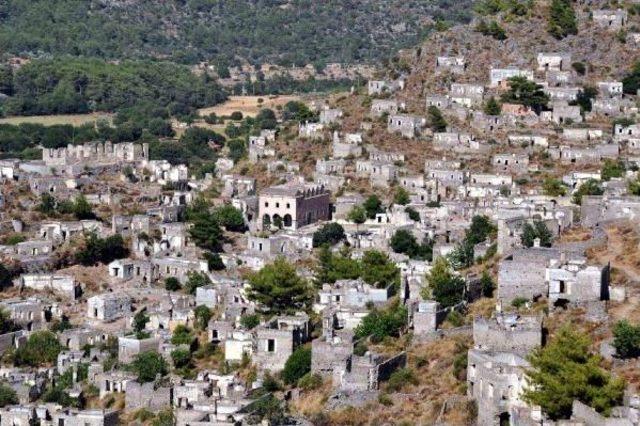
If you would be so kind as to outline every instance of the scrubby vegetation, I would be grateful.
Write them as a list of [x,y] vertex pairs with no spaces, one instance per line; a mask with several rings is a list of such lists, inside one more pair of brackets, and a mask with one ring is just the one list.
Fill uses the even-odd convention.
[[438,0],[429,2],[379,1],[342,1],[334,0],[319,2],[311,0],[253,2],[244,0],[163,0],[116,2],[60,0],[53,2],[22,0],[10,0],[0,4],[0,51],[16,54],[25,53],[67,54],[114,59],[146,57],[167,57],[177,62],[196,63],[205,60],[218,65],[222,76],[228,75],[228,68],[242,58],[255,63],[304,64],[313,63],[319,67],[328,62],[349,63],[385,59],[399,48],[412,46],[422,38],[428,29],[423,22],[424,18],[433,16],[436,21],[467,21],[470,17],[469,1]]

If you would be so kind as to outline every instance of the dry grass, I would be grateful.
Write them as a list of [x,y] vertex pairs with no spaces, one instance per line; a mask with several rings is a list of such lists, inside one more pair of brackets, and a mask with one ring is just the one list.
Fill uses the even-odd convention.
[[[211,107],[203,108],[199,110],[199,115],[204,116],[214,113],[219,116],[227,116],[236,111],[240,111],[245,116],[255,116],[263,108],[275,109],[279,106],[282,106],[288,102],[294,100],[299,100],[300,96],[286,95],[280,96],[230,96],[227,101],[218,105]],[[261,98],[262,102],[258,102]]]
[[24,116],[4,118],[0,119],[0,124],[9,124],[18,125],[24,123],[28,123],[41,124],[47,126],[71,124],[69,125],[79,126],[88,123],[94,123],[100,119],[105,119],[111,122],[114,114],[104,113],[92,113],[90,114],[53,115],[37,116]]
[[290,403],[289,408],[294,412],[309,417],[317,415],[323,411],[326,402],[332,392],[332,385],[331,380],[325,380],[321,387],[313,390],[302,392],[299,398],[295,399]]

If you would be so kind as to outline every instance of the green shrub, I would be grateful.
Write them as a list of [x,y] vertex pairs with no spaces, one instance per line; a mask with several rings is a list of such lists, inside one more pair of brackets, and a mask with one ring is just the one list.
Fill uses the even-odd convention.
[[314,374],[308,373],[301,377],[298,381],[297,386],[305,390],[311,390],[316,389],[322,386],[323,380],[319,374]]
[[284,368],[282,372],[282,378],[286,384],[293,385],[311,370],[311,348],[302,346],[302,347],[297,348],[287,360]]
[[178,279],[174,277],[169,277],[165,279],[165,289],[169,291],[177,291],[181,289],[181,285]]
[[49,331],[37,331],[30,335],[26,343],[15,351],[14,356],[14,364],[18,366],[40,367],[57,362],[57,355],[62,351],[63,347],[59,342],[55,334]]
[[409,368],[404,368],[398,370],[391,374],[388,381],[386,385],[386,392],[397,392],[401,390],[408,385],[417,385],[418,381],[415,375],[413,370]]
[[460,312],[453,310],[447,314],[446,321],[450,323],[452,326],[456,327],[460,327],[464,325],[464,317]]
[[512,306],[519,309],[520,308],[524,306],[529,300],[526,298],[522,297],[518,297],[514,299],[513,299],[511,303],[511,307]]
[[9,386],[4,384],[0,384],[0,408],[10,405],[17,404],[19,401],[16,392]]

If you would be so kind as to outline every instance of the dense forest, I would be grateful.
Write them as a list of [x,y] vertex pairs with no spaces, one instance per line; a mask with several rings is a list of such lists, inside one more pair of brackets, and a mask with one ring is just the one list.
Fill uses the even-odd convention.
[[8,67],[0,68],[0,91],[9,97],[0,104],[1,112],[7,115],[33,115],[79,113],[94,111],[116,111],[143,104],[166,110],[170,116],[188,115],[196,108],[217,104],[226,98],[225,92],[213,81],[205,75],[199,76],[193,74],[187,66],[166,62],[138,61],[124,61],[117,64],[98,59],[88,59],[68,57],[62,57],[57,59],[32,61],[14,72]]
[[194,63],[205,60],[224,66],[233,64],[239,57],[256,64],[269,62],[283,65],[312,63],[320,66],[329,62],[376,62],[391,55],[399,48],[415,45],[422,39],[433,23],[429,18],[454,22],[467,21],[470,17],[470,0],[184,0],[6,0],[0,3],[0,52],[16,55],[66,55],[120,59],[156,58],[183,63]]

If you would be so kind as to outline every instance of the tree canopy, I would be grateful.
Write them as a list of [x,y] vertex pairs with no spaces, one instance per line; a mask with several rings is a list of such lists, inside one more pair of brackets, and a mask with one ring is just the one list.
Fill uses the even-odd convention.
[[625,319],[616,323],[613,329],[614,338],[613,345],[616,349],[617,355],[622,358],[631,358],[640,356],[640,325],[633,325]]
[[312,241],[313,247],[318,247],[324,244],[334,245],[343,240],[347,238],[344,232],[344,228],[339,224],[335,222],[330,222],[321,226],[313,235],[313,239]]
[[438,257],[434,262],[432,267],[426,277],[428,287],[423,288],[422,297],[426,299],[434,298],[442,307],[449,307],[460,303],[463,299],[465,288],[465,280],[461,277],[453,272],[447,260],[443,257]]
[[540,247],[551,247],[553,235],[551,233],[544,222],[537,220],[532,223],[534,224],[525,223],[523,227],[521,237],[521,241],[524,247],[532,247],[536,238],[540,238]]
[[506,103],[520,104],[530,108],[539,114],[542,110],[546,108],[549,101],[549,97],[543,90],[542,86],[533,81],[528,80],[526,77],[520,76],[509,78],[509,90],[502,95],[501,100]]
[[18,348],[14,354],[14,362],[16,366],[42,367],[48,364],[56,363],[58,355],[63,348],[59,342],[55,334],[49,331],[37,331],[30,335],[26,343]]
[[158,376],[165,376],[168,372],[168,367],[164,358],[156,352],[149,351],[147,352],[143,352],[137,355],[134,360],[129,366],[129,368],[137,377],[137,381],[141,383],[154,382]]
[[623,380],[612,376],[600,367],[601,358],[590,351],[591,340],[584,334],[574,331],[568,325],[561,328],[545,347],[536,349],[529,357],[531,367],[527,372],[529,386],[524,390],[523,395],[524,400],[532,404],[541,406],[543,411],[552,419],[568,419],[572,412],[572,403],[576,399],[602,413],[606,416],[610,414],[611,408],[621,403],[625,385]]
[[259,271],[250,275],[248,280],[249,284],[248,297],[264,306],[264,308],[276,313],[289,312],[307,308],[311,300],[311,296],[309,284],[297,274],[295,268],[282,257],[278,257],[274,262],[266,265]]

